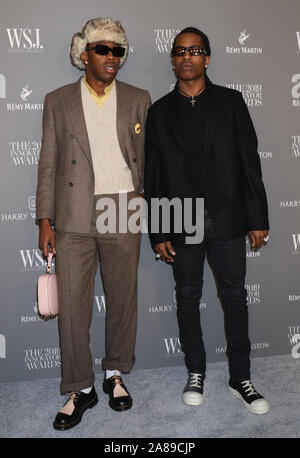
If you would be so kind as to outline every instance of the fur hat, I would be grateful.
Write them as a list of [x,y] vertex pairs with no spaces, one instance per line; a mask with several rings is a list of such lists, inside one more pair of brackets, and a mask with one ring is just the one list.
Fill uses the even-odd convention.
[[80,69],[85,69],[85,66],[80,58],[82,53],[86,50],[86,45],[89,43],[94,43],[98,41],[111,41],[120,44],[125,48],[125,52],[124,56],[120,58],[120,69],[126,61],[128,54],[128,41],[124,30],[120,22],[109,18],[96,18],[88,21],[84,26],[81,33],[77,33],[73,36],[70,49],[70,56],[73,65]]

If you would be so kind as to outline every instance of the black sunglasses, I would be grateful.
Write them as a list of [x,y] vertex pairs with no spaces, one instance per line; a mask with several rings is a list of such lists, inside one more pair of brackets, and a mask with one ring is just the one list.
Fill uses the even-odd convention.
[[177,46],[173,47],[172,51],[172,55],[178,57],[183,56],[187,53],[185,52],[188,51],[190,56],[196,56],[203,55],[201,54],[207,55],[207,53],[203,47],[194,45],[194,46],[185,47],[183,46]]
[[96,54],[103,55],[109,55],[107,54],[111,51],[114,57],[123,57],[125,53],[125,48],[120,46],[118,46],[111,48],[109,46],[101,44],[97,44],[95,47],[87,48],[86,51],[94,50]]

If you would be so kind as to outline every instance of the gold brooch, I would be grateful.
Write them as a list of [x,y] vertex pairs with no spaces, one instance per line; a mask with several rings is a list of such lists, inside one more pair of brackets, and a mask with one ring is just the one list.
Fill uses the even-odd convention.
[[135,126],[135,133],[138,134],[139,134],[141,130],[141,126],[138,122]]

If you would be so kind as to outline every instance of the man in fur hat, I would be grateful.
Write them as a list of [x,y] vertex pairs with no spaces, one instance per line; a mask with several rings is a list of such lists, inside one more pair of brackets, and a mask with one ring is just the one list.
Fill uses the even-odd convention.
[[144,147],[144,128],[147,111],[151,103],[149,93],[115,79],[118,72],[125,62],[128,54],[128,41],[120,22],[109,19],[98,18],[87,21],[81,33],[73,35],[70,52],[72,64],[86,73],[76,82],[59,88],[45,96],[42,145],[38,170],[37,203],[37,217],[40,229],[39,245],[45,257],[51,252],[56,253],[56,271],[58,284],[59,310],[58,322],[62,363],[61,393],[70,396],[56,416],[53,425],[55,429],[64,430],[72,427],[79,423],[85,410],[94,406],[98,400],[94,385],[93,361],[89,346],[89,330],[91,323],[94,298],[94,282],[99,260],[104,291],[106,296],[105,353],[101,366],[105,372],[103,391],[109,395],[109,406],[117,411],[129,409],[132,404],[132,399],[120,375],[131,371],[135,361],[135,346],[137,315],[137,271],[141,234],[118,230],[114,233],[99,231],[98,220],[105,207],[101,204],[107,198],[114,202],[118,216],[119,192],[125,193],[129,202],[143,192]]

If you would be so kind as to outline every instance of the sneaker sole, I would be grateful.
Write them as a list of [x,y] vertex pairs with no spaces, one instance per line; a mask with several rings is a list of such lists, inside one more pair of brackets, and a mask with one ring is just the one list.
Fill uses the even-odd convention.
[[203,402],[203,397],[201,394],[201,398],[195,399],[195,396],[189,397],[187,393],[182,393],[182,397],[184,404],[185,404],[189,406],[198,406],[202,404]]
[[230,385],[229,387],[229,391],[236,397],[241,400],[249,412],[256,414],[264,414],[268,412],[269,412],[270,409],[269,406],[265,408],[256,408],[250,405],[246,402],[245,401],[239,392],[231,387]]

